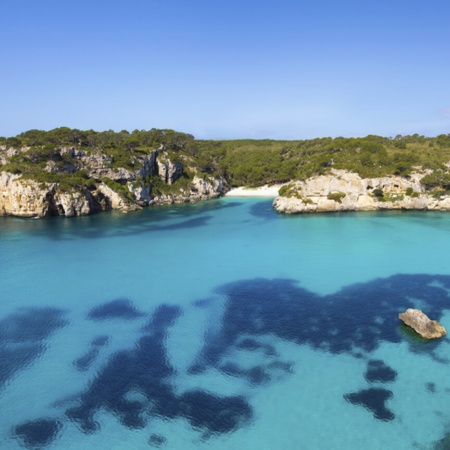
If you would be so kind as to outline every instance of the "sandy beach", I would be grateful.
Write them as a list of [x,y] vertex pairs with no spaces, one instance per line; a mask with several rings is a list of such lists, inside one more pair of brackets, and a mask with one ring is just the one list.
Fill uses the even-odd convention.
[[224,195],[226,196],[233,197],[277,197],[279,189],[282,185],[267,185],[256,188],[252,188],[242,187],[232,189]]

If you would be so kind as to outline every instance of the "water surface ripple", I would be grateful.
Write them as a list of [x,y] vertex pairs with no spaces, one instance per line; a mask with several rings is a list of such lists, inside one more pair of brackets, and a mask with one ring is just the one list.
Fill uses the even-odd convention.
[[410,307],[418,307],[450,329],[450,215],[444,213],[388,212],[285,216],[275,214],[268,200],[246,198],[241,200],[223,199],[189,205],[156,208],[126,215],[113,212],[73,219],[26,220],[0,217],[0,409],[0,448],[11,449],[210,449],[344,449],[355,448],[446,449],[450,424],[449,340],[425,341],[398,321],[398,313]]

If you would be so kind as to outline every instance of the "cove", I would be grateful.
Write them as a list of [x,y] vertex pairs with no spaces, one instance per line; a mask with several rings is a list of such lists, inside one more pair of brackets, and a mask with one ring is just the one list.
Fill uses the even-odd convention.
[[0,449],[153,449],[272,449],[438,448],[450,423],[447,405],[450,398],[448,338],[428,342],[418,338],[398,321],[397,313],[409,307],[418,307],[450,329],[450,215],[436,212],[378,212],[285,216],[275,213],[270,200],[251,198],[224,198],[191,205],[161,207],[128,214],[106,212],[96,216],[34,220],[0,217],[0,409]]

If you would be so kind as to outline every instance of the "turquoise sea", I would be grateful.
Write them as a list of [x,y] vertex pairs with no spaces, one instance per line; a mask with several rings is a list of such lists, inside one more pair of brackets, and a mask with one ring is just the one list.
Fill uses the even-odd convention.
[[272,210],[271,199],[227,198],[190,205],[154,208],[128,214],[109,212],[90,217],[29,220],[0,217],[0,448],[5,450],[34,449],[96,450],[195,449],[259,450],[320,449],[450,449],[442,440],[450,430],[450,338],[429,342],[417,337],[398,320],[398,313],[409,307],[418,307],[450,329],[450,214],[423,212],[391,212],[282,216]]

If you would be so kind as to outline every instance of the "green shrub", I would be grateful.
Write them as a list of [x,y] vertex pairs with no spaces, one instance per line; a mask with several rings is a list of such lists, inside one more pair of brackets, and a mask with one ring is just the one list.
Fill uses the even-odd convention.
[[288,196],[285,194],[288,194],[290,190],[294,187],[294,185],[293,183],[289,183],[289,184],[284,185],[279,189],[278,194],[280,196]]
[[337,191],[339,192],[328,193],[327,197],[329,200],[333,200],[339,203],[342,203],[342,199],[346,196],[346,193]]
[[384,195],[383,191],[382,190],[382,189],[377,188],[372,191],[372,195],[378,199],[382,199]]
[[432,190],[429,194],[436,199],[439,200],[444,196],[446,195],[446,192],[442,190],[434,189],[436,190]]

